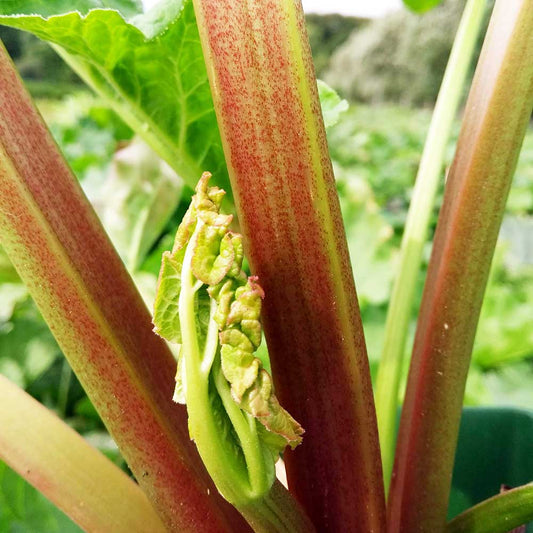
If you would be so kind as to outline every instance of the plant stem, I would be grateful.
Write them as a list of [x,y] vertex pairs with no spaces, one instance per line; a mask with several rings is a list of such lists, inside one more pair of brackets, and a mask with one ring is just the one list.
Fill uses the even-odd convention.
[[202,222],[198,220],[195,230],[186,250],[181,273],[181,289],[179,299],[179,314],[182,336],[181,356],[184,357],[187,378],[186,395],[187,408],[189,415],[189,430],[207,469],[219,491],[229,502],[238,507],[251,492],[245,466],[228,446],[225,438],[215,420],[209,397],[209,368],[204,373],[201,368],[202,360],[198,343],[195,306],[195,279],[191,271],[191,263],[196,237],[200,229]]
[[383,466],[384,481],[387,493],[393,465],[396,434],[396,422],[399,403],[399,390],[401,374],[404,363],[406,339],[414,302],[416,282],[419,274],[423,250],[427,237],[430,220],[441,175],[446,148],[451,134],[452,126],[462,95],[465,82],[486,7],[486,0],[467,0],[438,96],[417,175],[403,236],[398,273],[394,283],[386,323],[384,342],[376,383],[375,398]]
[[476,328],[491,261],[512,178],[533,105],[533,12],[531,0],[497,0],[467,103],[456,153],[446,186],[445,197],[438,224],[421,307],[400,430],[390,494],[388,526],[390,532],[408,531],[437,532],[444,530],[464,390]]
[[242,507],[239,509],[257,533],[313,533],[315,530],[303,511],[297,503],[295,506],[293,500],[287,498],[287,491],[280,482],[276,480],[269,493],[260,499],[254,501],[247,507]]
[[449,522],[446,528],[446,533],[506,533],[533,520],[533,483],[509,490],[480,503],[462,513]]
[[217,493],[189,439],[185,411],[171,402],[176,362],[164,342],[153,334],[150,316],[140,296],[77,181],[64,160],[24,87],[4,49],[0,47],[0,200],[0,239],[8,255],[25,283],[80,381],[113,437],[140,484],[156,507],[168,528],[181,531],[196,531],[200,522],[206,531],[219,532],[247,526],[244,522]]
[[376,420],[363,332],[332,168],[327,147],[314,72],[302,9],[299,0],[194,0],[197,19],[239,218],[252,271],[258,275],[265,294],[262,317],[279,401],[306,429],[303,445],[285,454],[290,489],[302,504],[319,532],[348,531],[380,532],[384,530],[384,499]]
[[254,494],[263,495],[269,491],[273,478],[269,478],[265,470],[265,464],[264,451],[258,438],[255,419],[241,410],[231,396],[230,386],[222,373],[219,359],[216,363],[214,378],[216,387],[228,415],[236,432],[242,447],[248,473],[249,489]]
[[116,112],[133,131],[137,134],[181,177],[185,180],[190,187],[194,187],[197,178],[201,173],[202,169],[189,160],[186,154],[181,154],[174,144],[168,137],[148,115],[130,99],[112,79],[105,70],[97,65],[92,65],[75,55],[68,52],[59,45],[54,44],[50,45],[56,52],[79,77],[112,109]]
[[92,447],[64,422],[22,390],[0,375],[0,395],[2,402],[0,413],[0,458],[40,491],[86,531],[112,531],[118,533],[140,532],[149,533],[162,533],[166,530],[146,496],[136,483],[102,454]]

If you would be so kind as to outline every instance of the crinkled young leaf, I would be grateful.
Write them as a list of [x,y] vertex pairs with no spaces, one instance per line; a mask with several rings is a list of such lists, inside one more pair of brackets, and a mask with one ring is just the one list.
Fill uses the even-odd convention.
[[[273,464],[287,444],[294,447],[301,442],[303,429],[280,405],[274,394],[272,381],[255,352],[261,341],[260,311],[264,294],[255,277],[248,278],[242,269],[243,253],[241,236],[228,230],[233,217],[220,214],[220,206],[224,191],[207,185],[211,174],[205,172],[196,188],[196,194],[177,232],[173,250],[164,254],[154,315],[155,331],[170,341],[181,343],[175,398],[178,402],[185,400],[189,407],[191,435],[198,445],[200,453],[204,458],[202,437],[195,428],[203,421],[194,420],[195,414],[202,412],[206,417],[205,407],[213,418],[213,426],[224,431],[219,436],[226,455],[235,458],[234,448],[238,447],[249,468],[260,474],[249,473],[249,480],[255,479],[260,489],[251,481],[252,489],[261,493],[272,484]],[[220,465],[214,464],[211,468],[216,483]],[[213,397],[213,383],[219,396],[218,403]],[[192,323],[195,329],[193,338],[189,337]],[[224,407],[224,411],[214,410],[215,404]],[[192,305],[186,302],[191,296],[194,300]],[[201,389],[205,397],[200,402]],[[189,315],[183,313],[188,305]],[[224,494],[219,478],[219,489]],[[228,422],[233,429],[228,431]],[[191,364],[200,368],[190,368]],[[258,439],[257,444],[249,444]]]
[[[192,187],[203,169],[207,168],[215,172],[219,183],[227,185],[227,176],[222,149],[192,4],[189,0],[164,0],[146,14],[139,14],[128,21],[124,18],[140,12],[138,2],[123,0],[85,0],[74,4],[59,0],[30,2],[16,1],[0,2],[0,23],[32,32],[39,37],[60,47],[59,52],[87,83],[109,102],[122,118]],[[109,7],[114,9],[98,9],[88,10],[95,7]]]
[[301,442],[302,428],[280,405],[274,394],[272,380],[268,373],[262,369],[261,361],[253,355],[261,340],[261,326],[259,321],[261,309],[261,304],[264,294],[255,277],[250,277],[245,284],[236,289],[233,299],[222,324],[220,337],[222,370],[231,387],[232,396],[242,409],[253,416],[271,432],[284,438],[277,451],[279,454],[288,443],[293,448]]
[[286,442],[278,450],[278,454],[288,444],[294,449],[302,440],[303,429],[291,416],[287,411],[282,408],[274,394],[272,381],[270,376],[265,370],[261,370],[253,386],[246,393],[240,405],[248,412],[258,419],[265,428],[276,435],[284,438]]
[[170,342],[181,344],[181,333],[178,310],[178,300],[181,289],[181,280],[180,276],[184,250],[182,250],[173,255],[168,252],[163,253],[162,264],[154,309],[154,316],[155,332]]
[[217,284],[227,275],[233,264],[235,255],[231,235],[227,231],[227,225],[212,225],[203,223],[197,235],[195,244],[196,252],[193,256],[191,267],[194,274],[200,281],[209,285],[213,285]]

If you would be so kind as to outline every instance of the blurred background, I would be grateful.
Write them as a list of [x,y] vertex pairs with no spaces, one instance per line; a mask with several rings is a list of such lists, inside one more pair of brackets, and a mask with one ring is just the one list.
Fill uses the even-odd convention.
[[[306,0],[307,26],[318,77],[335,89],[350,104],[328,134],[359,296],[374,378],[381,350],[386,312],[408,206],[433,107],[465,0],[445,0],[441,6],[423,15],[414,15],[401,6],[400,0],[366,2]],[[192,193],[181,181],[107,106],[89,91],[49,45],[26,33],[0,26],[0,35],[60,146],[107,229],[146,300],[151,305],[162,251],[170,247],[176,229]],[[530,127],[524,143],[496,253],[480,321],[465,398],[465,404],[533,407],[533,131]],[[123,461],[24,287],[0,247],[0,372],[51,408],[119,464]],[[39,496],[26,491],[21,500],[0,508],[0,531],[33,531],[30,527],[12,528],[29,497],[39,504]],[[0,505],[3,487],[15,483],[12,472],[0,463]],[[446,163],[451,162],[459,123],[458,116]],[[442,187],[432,220],[435,225],[442,196]],[[422,292],[425,270],[419,277],[418,300]],[[413,308],[411,338],[414,331],[416,312]],[[427,264],[432,246],[427,245],[425,256]]]

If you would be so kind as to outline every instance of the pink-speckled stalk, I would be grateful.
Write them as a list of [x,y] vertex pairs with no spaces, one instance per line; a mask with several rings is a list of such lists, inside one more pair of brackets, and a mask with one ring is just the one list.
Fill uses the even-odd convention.
[[390,496],[388,522],[390,532],[439,532],[444,530],[465,383],[482,299],[508,192],[533,105],[533,0],[497,0],[468,101],[455,157],[449,176],[424,292],[400,429]]
[[171,402],[174,384],[175,363],[164,342],[152,333],[150,316],[119,258],[21,83],[5,50],[0,45],[0,241],[26,284],[73,368],[117,443],[136,477],[168,527],[178,531],[233,531],[247,528],[240,517],[218,496],[205,471],[188,436],[185,411]]
[[165,533],[166,529],[145,495],[136,483],[101,453],[89,445],[86,441],[64,422],[22,390],[0,375],[0,396],[2,403],[0,410],[0,457],[10,466],[60,508],[86,531],[112,531],[116,533]]
[[384,530],[384,498],[375,415],[366,350],[345,237],[321,113],[312,62],[300,0],[194,0],[198,24],[238,212],[253,273],[258,275],[265,292],[263,319],[278,396],[284,406],[306,429],[303,445],[285,455],[289,486],[311,517],[318,531],[378,532]]

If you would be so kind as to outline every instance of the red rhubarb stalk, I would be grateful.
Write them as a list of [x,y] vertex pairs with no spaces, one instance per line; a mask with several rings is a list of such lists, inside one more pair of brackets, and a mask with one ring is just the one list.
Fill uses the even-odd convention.
[[199,29],[239,217],[253,274],[258,276],[266,295],[262,314],[277,393],[283,406],[306,428],[303,444],[285,455],[289,487],[303,505],[319,531],[384,531],[384,498],[376,421],[364,338],[340,210],[328,150],[300,0],[194,0]]
[[399,435],[389,503],[389,532],[438,532],[444,529],[465,383],[482,299],[508,192],[533,105],[533,12],[531,0],[497,0],[468,101],[455,157],[448,179],[424,292]]
[[0,47],[0,241],[27,286],[74,370],[115,440],[136,477],[168,527],[178,531],[232,531],[246,526],[242,520],[218,495],[189,440],[185,411],[172,402],[175,362],[164,342],[153,334],[149,313],[80,187],[62,157],[15,71],[4,49]]

